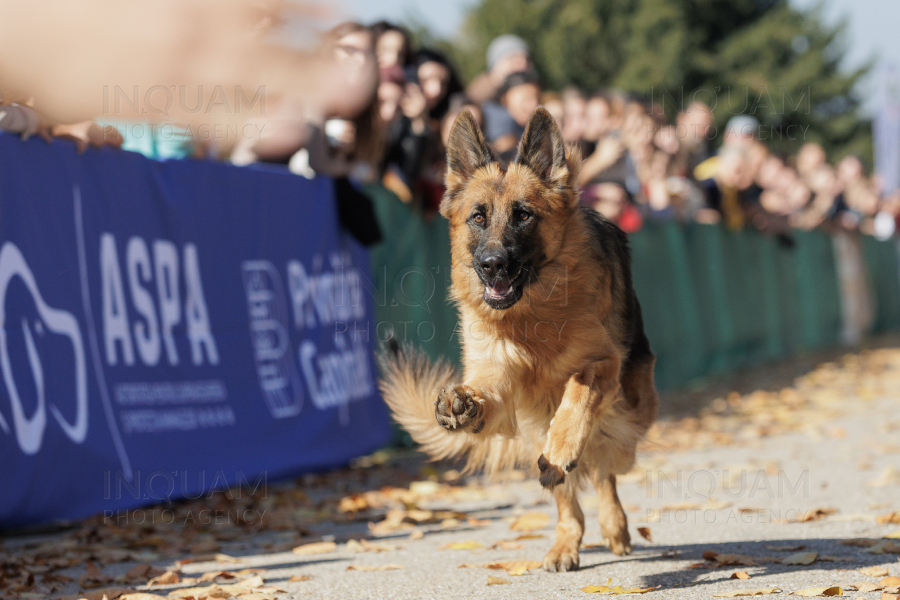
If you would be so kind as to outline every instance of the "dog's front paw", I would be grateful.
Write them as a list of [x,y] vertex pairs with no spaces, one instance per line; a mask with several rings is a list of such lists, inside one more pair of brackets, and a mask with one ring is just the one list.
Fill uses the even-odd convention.
[[451,431],[458,431],[471,426],[471,433],[479,433],[483,429],[485,424],[483,403],[475,390],[464,385],[456,385],[442,388],[435,403],[435,416],[439,425]]
[[577,463],[574,459],[561,466],[555,465],[542,453],[537,462],[538,467],[540,471],[540,483],[546,489],[551,490],[557,485],[562,484],[565,480],[565,474],[570,472],[577,467]]
[[565,572],[578,570],[579,566],[579,557],[577,545],[566,541],[560,540],[555,544],[544,558],[543,563],[544,570],[551,572]]

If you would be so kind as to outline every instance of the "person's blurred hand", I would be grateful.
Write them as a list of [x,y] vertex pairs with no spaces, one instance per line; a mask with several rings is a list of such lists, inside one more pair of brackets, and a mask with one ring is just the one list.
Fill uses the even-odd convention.
[[609,137],[605,137],[598,145],[592,157],[596,156],[596,162],[602,165],[606,165],[604,169],[616,163],[622,155],[626,147],[619,138]]
[[51,130],[53,137],[70,140],[74,142],[79,153],[83,153],[88,146],[96,147],[109,146],[116,148],[120,148],[124,140],[120,133],[112,126],[102,127],[91,120],[74,124],[54,125]]

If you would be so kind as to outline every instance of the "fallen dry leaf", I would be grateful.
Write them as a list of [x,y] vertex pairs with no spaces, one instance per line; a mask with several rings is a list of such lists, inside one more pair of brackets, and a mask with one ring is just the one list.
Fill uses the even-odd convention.
[[512,561],[503,561],[492,563],[485,565],[488,569],[500,569],[504,570],[510,575],[517,576],[525,574],[528,571],[534,569],[538,569],[542,567],[542,562],[531,560],[514,560]]
[[444,545],[439,548],[445,550],[469,550],[481,548],[485,548],[482,543],[472,540],[460,542],[451,542]]
[[900,600],[900,596],[896,594],[887,592],[882,592],[881,600]]
[[140,564],[133,567],[126,572],[125,576],[127,581],[143,581],[160,575],[165,572],[160,569],[156,568],[149,564]]
[[584,593],[615,594],[641,594],[656,590],[661,586],[646,588],[624,588],[620,586],[609,586],[613,579],[609,579],[606,585],[600,586],[587,586],[581,589]]
[[879,580],[878,584],[884,587],[889,587],[900,586],[900,577],[894,576],[890,576]]
[[791,595],[795,595],[808,597],[825,596],[840,596],[844,594],[842,588],[835,586],[825,587],[809,588],[789,593]]
[[825,508],[821,508],[811,509],[799,517],[788,521],[789,522],[807,522],[816,521],[838,512],[836,508],[827,507]]
[[368,540],[362,539],[358,541],[354,539],[349,539],[346,544],[346,550],[349,552],[372,552],[376,553],[392,551],[400,548],[399,547],[370,542]]
[[113,580],[112,576],[102,572],[92,561],[88,561],[86,565],[86,573],[79,578],[79,584],[83,589],[98,588]]
[[895,511],[886,514],[880,515],[876,517],[876,522],[879,524],[900,524],[900,512]]
[[252,598],[251,594],[258,593],[264,597],[269,593],[283,593],[283,591],[275,587],[269,587],[265,588],[261,587],[262,579],[258,577],[236,584],[214,584],[203,587],[181,588],[169,592],[169,597],[184,598],[194,598],[198,599],[207,598],[228,598],[234,596],[241,596],[243,600],[249,600]]
[[82,592],[75,597],[80,598],[84,598],[87,600],[101,600],[105,597],[109,599],[115,599],[126,593],[137,593],[133,589],[122,587],[106,587],[87,592]]
[[416,540],[421,539],[425,536],[422,530],[418,529],[415,529],[409,533],[408,539],[412,540]]
[[787,565],[810,565],[815,562],[819,554],[815,552],[801,552],[793,554],[781,559],[780,563]]
[[488,586],[492,585],[496,585],[511,584],[512,582],[508,580],[498,577],[492,576],[488,576],[487,583]]
[[728,592],[723,592],[711,595],[714,597],[727,597],[732,598],[736,597],[749,596],[768,595],[781,592],[782,590],[778,588],[759,588],[757,589],[750,589],[736,590]]
[[647,527],[640,527],[636,529],[642,537],[648,541],[652,542],[651,530]]
[[212,571],[203,574],[197,581],[200,582],[210,582],[215,580],[219,578],[226,579],[233,579],[237,577],[235,573],[230,572],[226,571]]
[[730,554],[720,554],[714,551],[704,551],[703,558],[713,563],[709,566],[716,568],[726,566],[759,566],[758,560],[768,561],[772,559],[766,558],[757,558],[744,555]]
[[897,531],[887,534],[881,537],[888,539],[900,539],[900,530]]
[[521,515],[511,524],[511,529],[517,531],[532,531],[549,526],[550,518],[546,513],[538,512],[532,512]]
[[179,572],[170,570],[158,576],[151,579],[147,582],[148,586],[179,583],[181,579]]
[[741,571],[737,571],[732,574],[730,578],[735,579],[740,579],[744,580],[752,578],[751,577],[748,573]]
[[525,545],[517,542],[506,540],[501,540],[497,542],[490,546],[491,549],[514,550],[524,549]]
[[839,542],[842,546],[843,545],[858,547],[870,547],[878,545],[881,541],[877,539],[865,538],[853,538],[851,539],[843,540]]
[[884,577],[890,574],[887,568],[879,566],[871,566],[869,567],[860,568],[859,572],[865,575],[873,577]]
[[889,540],[885,541],[882,541],[869,548],[866,552],[873,554],[900,554],[900,546]]
[[869,582],[858,582],[844,587],[850,588],[854,588],[858,591],[864,593],[879,590],[883,587],[877,584]]
[[292,553],[300,555],[310,555],[327,553],[335,551],[337,547],[336,541],[327,541],[325,542],[318,542],[306,544],[293,548]]
[[251,577],[240,582],[234,585],[241,587],[248,588],[255,588],[262,587],[264,583],[262,576],[256,575],[258,576]]
[[346,568],[347,571],[352,570],[364,571],[369,572],[380,571],[397,570],[404,569],[404,567],[400,565],[395,565],[389,564],[387,565],[370,566],[368,565],[351,565]]
[[311,576],[307,575],[294,575],[289,578],[288,582],[298,582],[307,581],[312,579]]

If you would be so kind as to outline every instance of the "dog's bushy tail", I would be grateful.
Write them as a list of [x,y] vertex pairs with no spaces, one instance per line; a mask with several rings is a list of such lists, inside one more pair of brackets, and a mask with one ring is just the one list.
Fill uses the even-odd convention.
[[456,372],[453,366],[445,360],[434,362],[423,352],[407,344],[401,345],[391,338],[378,357],[382,375],[379,385],[383,397],[398,422],[421,447],[424,452],[435,459],[457,458],[469,449],[471,441],[470,436],[445,430],[435,421],[434,402],[440,389],[456,380]]

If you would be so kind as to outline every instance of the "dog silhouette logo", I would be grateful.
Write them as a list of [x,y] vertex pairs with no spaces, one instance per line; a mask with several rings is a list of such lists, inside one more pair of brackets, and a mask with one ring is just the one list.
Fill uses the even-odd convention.
[[[87,382],[85,355],[78,321],[70,312],[49,307],[41,296],[34,277],[21,252],[15,244],[6,241],[0,250],[0,367],[11,404],[13,426],[20,449],[27,455],[33,455],[40,450],[47,424],[47,409],[70,440],[77,444],[84,442],[88,428]],[[39,334],[44,330],[66,337],[71,343],[74,355],[76,414],[73,422],[69,422],[56,405],[47,403],[45,392],[44,370],[34,339],[33,329]],[[36,409],[30,417],[26,415],[13,372],[8,345],[10,328],[21,327],[36,394]],[[38,316],[32,324],[24,316],[19,323],[8,321],[6,311],[6,298],[10,283],[17,277],[21,279],[34,301]],[[0,412],[0,427],[6,434],[10,434],[10,425]]]

